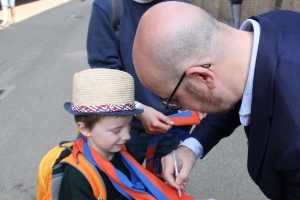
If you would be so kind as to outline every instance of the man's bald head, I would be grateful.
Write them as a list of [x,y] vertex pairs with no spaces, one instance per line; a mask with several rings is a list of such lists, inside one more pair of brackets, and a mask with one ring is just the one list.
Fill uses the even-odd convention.
[[216,34],[218,27],[218,23],[208,13],[196,6],[190,4],[178,2],[170,2],[159,3],[148,10],[141,19],[136,34],[133,50],[133,59],[137,74],[144,85],[155,92],[155,87],[165,82],[167,78],[177,81],[178,79],[186,69],[199,59],[207,57],[210,55],[211,48],[214,44],[213,35]]

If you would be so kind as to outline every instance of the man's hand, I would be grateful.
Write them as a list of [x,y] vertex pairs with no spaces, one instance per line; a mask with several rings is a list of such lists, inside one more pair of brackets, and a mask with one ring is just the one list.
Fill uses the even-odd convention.
[[188,183],[188,178],[189,174],[194,166],[196,161],[196,157],[193,151],[188,148],[184,146],[181,146],[177,151],[180,163],[180,171],[175,181],[174,176],[174,172],[175,172],[173,159],[172,154],[172,153],[167,155],[161,159],[163,171],[163,175],[166,182],[173,187],[177,189],[181,189],[184,190]]
[[[137,117],[142,123],[144,127],[147,134],[158,135],[167,133],[172,127],[174,123],[166,116],[160,112],[156,110],[151,107],[145,106],[143,104],[144,108],[144,112],[138,115],[137,116]],[[140,106],[138,107],[143,107],[141,106]]]

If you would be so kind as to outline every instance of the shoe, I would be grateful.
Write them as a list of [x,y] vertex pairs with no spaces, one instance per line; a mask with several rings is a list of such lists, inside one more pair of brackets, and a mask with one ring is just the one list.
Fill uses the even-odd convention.
[[8,27],[9,25],[9,23],[7,22],[5,23],[1,23],[0,26],[3,27]]
[[11,25],[13,25],[15,23],[14,20],[12,20],[8,23]]

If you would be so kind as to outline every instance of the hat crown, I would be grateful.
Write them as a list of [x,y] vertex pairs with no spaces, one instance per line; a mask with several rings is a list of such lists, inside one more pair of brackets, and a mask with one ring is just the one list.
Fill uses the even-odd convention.
[[131,75],[125,72],[118,70],[108,69],[104,69],[90,69],[84,70],[75,74],[73,80],[73,84],[72,103],[78,106],[96,106],[108,104],[134,104],[134,81]]

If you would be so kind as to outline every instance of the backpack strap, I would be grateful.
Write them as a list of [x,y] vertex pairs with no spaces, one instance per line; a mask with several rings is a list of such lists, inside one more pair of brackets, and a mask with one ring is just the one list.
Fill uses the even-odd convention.
[[100,199],[106,200],[106,189],[104,184],[102,178],[95,167],[80,153],[78,155],[78,160],[79,162],[77,164],[72,154],[65,158],[60,162],[65,163],[66,163],[71,165],[80,171],[86,178],[89,182],[93,190],[94,195],[97,199],[102,200]]
[[[115,32],[117,36],[118,38],[119,36],[119,30],[120,24],[123,8],[123,0],[109,0],[110,12],[110,21],[111,25]],[[122,66],[121,66],[120,70],[124,71],[124,67],[123,61],[120,50],[120,43],[118,43],[118,56]]]
[[110,19],[111,25],[118,35],[120,23],[123,7],[123,0],[109,0],[110,6]]

